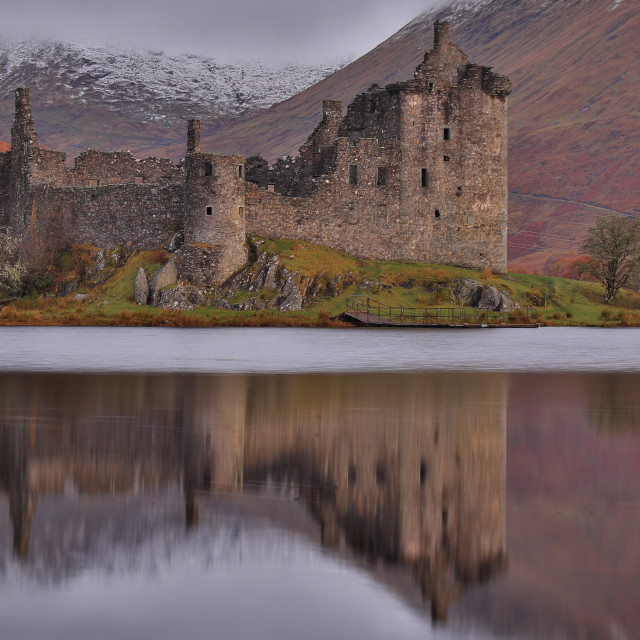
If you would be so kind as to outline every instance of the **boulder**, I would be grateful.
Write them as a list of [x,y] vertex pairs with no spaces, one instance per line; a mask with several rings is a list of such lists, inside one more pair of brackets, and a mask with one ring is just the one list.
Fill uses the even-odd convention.
[[456,279],[451,281],[452,291],[452,302],[462,305],[476,307],[483,293],[484,289],[480,282],[470,279],[465,278],[463,279]]
[[174,259],[170,259],[167,263],[160,267],[149,284],[149,298],[151,304],[157,304],[161,290],[169,286],[175,285],[177,282],[177,270]]
[[480,309],[496,310],[500,310],[502,306],[502,300],[501,295],[495,287],[489,286],[484,289],[476,306]]
[[277,307],[279,311],[298,311],[302,309],[303,295],[299,285],[298,278],[293,274],[286,272],[287,278],[281,290],[281,295],[273,300],[271,306]]
[[279,264],[278,256],[273,256],[265,265],[265,270],[263,282],[262,286],[266,289],[277,289],[277,272]]
[[163,308],[175,310],[192,310],[204,304],[204,294],[196,287],[179,283],[175,288],[162,290],[158,291],[157,298],[158,298],[157,305]]
[[138,305],[146,305],[149,297],[149,288],[145,271],[142,267],[139,267],[137,275],[134,284],[134,297]]
[[499,311],[511,311],[520,307],[518,304],[514,302],[506,292],[499,292],[495,287],[491,286],[484,289],[477,305],[478,309],[485,309]]

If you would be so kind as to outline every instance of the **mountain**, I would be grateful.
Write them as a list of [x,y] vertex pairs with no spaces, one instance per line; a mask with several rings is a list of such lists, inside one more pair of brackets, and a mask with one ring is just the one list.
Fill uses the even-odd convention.
[[249,154],[260,151],[271,158],[296,150],[320,119],[322,98],[349,100],[374,82],[385,83],[408,78],[432,44],[434,20],[450,20],[453,41],[469,54],[472,61],[494,67],[500,73],[510,75],[514,88],[509,100],[509,153],[510,215],[509,268],[515,270],[562,271],[557,261],[578,250],[597,213],[620,212],[636,215],[640,210],[637,188],[640,181],[640,108],[637,98],[640,87],[640,49],[636,43],[640,25],[640,11],[635,0],[459,0],[423,14],[366,55],[294,97],[263,112],[243,117],[229,125],[217,124],[203,142],[203,147]]
[[45,145],[74,153],[89,146],[114,149],[132,148],[139,153],[181,140],[185,137],[185,120],[197,117],[225,122],[243,113],[263,109],[284,100],[339,69],[338,64],[270,66],[259,62],[231,64],[218,64],[213,59],[192,55],[169,56],[160,52],[122,49],[95,45],[85,46],[72,43],[23,41],[16,43],[0,43],[0,121],[3,131],[0,136],[7,140],[13,116],[13,90],[19,86],[30,86],[37,129]]

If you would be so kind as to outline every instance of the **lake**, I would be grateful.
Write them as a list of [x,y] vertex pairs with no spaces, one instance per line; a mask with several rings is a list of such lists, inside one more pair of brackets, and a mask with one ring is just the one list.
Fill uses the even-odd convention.
[[4,638],[302,638],[636,638],[640,627],[640,362],[638,329],[392,330],[0,328],[0,636]]

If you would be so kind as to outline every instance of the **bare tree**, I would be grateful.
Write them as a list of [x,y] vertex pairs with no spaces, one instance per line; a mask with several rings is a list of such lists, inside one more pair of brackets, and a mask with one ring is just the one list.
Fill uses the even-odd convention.
[[595,226],[589,230],[589,234],[582,246],[582,251],[589,257],[580,267],[581,271],[590,275],[602,284],[605,288],[604,300],[606,304],[610,303],[622,287],[636,274],[640,271],[640,219],[614,215],[598,216]]

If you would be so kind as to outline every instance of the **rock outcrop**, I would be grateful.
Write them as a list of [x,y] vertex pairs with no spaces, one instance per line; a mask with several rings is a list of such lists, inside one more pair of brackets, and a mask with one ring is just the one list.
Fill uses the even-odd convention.
[[160,267],[152,279],[149,285],[149,299],[151,304],[157,304],[162,290],[163,289],[177,284],[178,274],[174,260],[172,259]]
[[499,291],[495,286],[484,286],[480,282],[470,279],[457,279],[452,281],[448,286],[451,290],[451,298],[453,303],[483,309],[495,311],[511,311],[519,308],[518,303],[514,302],[506,290]]

